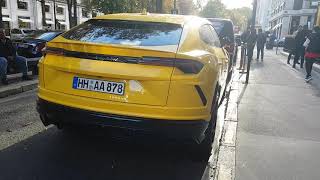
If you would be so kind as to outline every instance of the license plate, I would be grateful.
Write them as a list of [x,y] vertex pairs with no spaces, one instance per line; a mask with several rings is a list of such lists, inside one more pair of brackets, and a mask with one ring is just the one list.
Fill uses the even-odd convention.
[[73,89],[84,90],[98,92],[112,94],[120,95],[124,95],[125,89],[125,84],[121,82],[114,82],[102,80],[89,79],[85,78],[75,77],[73,79]]

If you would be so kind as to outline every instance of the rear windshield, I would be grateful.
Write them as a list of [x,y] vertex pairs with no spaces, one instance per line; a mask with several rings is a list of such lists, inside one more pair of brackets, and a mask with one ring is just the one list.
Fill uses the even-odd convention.
[[69,31],[62,36],[67,39],[87,42],[107,44],[117,44],[137,46],[157,46],[174,45],[178,45],[182,31],[182,29],[180,25],[165,23],[144,22],[134,21],[110,20],[89,20],[83,24]]

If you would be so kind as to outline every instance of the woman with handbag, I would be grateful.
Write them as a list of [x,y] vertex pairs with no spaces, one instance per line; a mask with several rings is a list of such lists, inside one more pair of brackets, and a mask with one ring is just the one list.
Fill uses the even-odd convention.
[[320,28],[319,26],[315,26],[317,27],[314,27],[313,32],[311,35],[309,35],[304,45],[306,48],[306,52],[305,56],[306,62],[306,72],[307,74],[305,79],[307,83],[308,82],[313,79],[312,78],[311,73],[313,65],[316,61],[319,61],[320,57]]

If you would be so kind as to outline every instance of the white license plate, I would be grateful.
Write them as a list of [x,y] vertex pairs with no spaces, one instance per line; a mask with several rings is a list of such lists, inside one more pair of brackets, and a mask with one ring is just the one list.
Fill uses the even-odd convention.
[[124,95],[125,89],[125,84],[120,82],[115,82],[100,80],[89,79],[85,78],[75,77],[73,79],[73,89],[85,90],[90,91],[105,93],[112,94],[120,95]]

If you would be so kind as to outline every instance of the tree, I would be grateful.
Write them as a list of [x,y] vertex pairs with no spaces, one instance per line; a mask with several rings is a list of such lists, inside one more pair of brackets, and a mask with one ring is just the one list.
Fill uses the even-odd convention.
[[45,5],[45,0],[40,0],[41,6],[42,21],[42,25],[43,27],[47,26],[46,22],[46,18]]
[[66,0],[67,2],[67,7],[68,11],[69,21],[70,28],[73,27],[73,23],[72,10],[72,0]]
[[201,16],[208,18],[223,18],[227,15],[227,11],[226,6],[220,1],[222,0],[209,0],[207,4],[200,13]]
[[77,0],[73,0],[73,11],[74,9],[73,18],[73,22],[74,22],[73,26],[76,26],[77,24],[77,17],[78,19],[77,14]]
[[179,12],[179,14],[186,15],[194,14],[195,4],[194,6],[193,0],[178,0],[177,3],[178,8]]
[[203,8],[200,13],[201,16],[209,18],[225,18],[230,19],[233,21],[234,25],[239,26],[241,30],[247,29],[246,28],[247,24],[251,16],[252,9],[251,11],[251,9],[247,7],[232,9],[227,9],[225,5],[220,1],[222,0],[209,0],[208,2]]
[[0,0],[0,28],[4,28],[3,20],[2,19],[2,4],[4,3],[3,0]]

